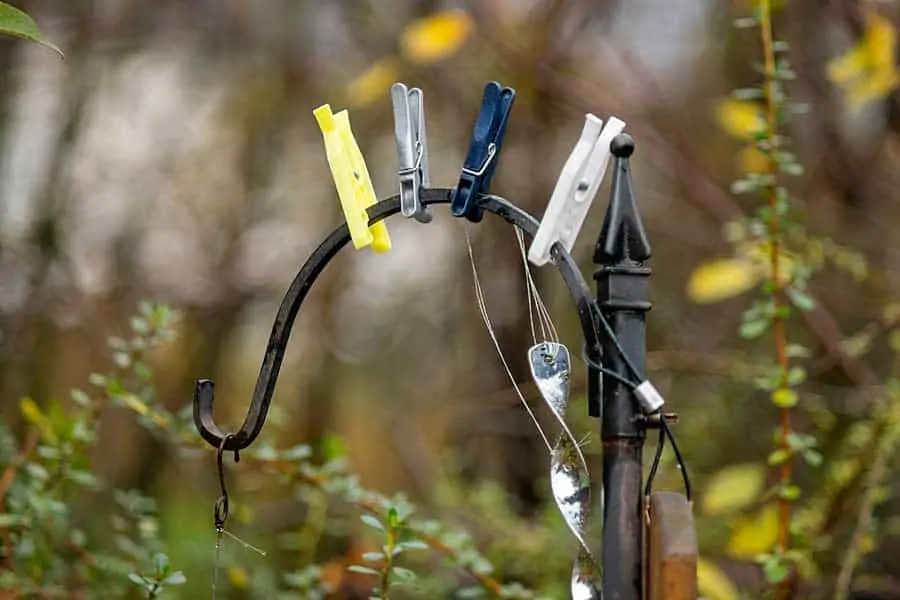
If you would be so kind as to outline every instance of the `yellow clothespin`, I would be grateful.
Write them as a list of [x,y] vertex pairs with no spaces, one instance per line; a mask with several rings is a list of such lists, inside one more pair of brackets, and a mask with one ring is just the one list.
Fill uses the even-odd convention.
[[330,105],[326,104],[315,109],[313,113],[323,134],[327,157],[353,243],[357,250],[370,245],[375,252],[386,252],[392,247],[386,224],[381,221],[369,227],[367,209],[378,201],[363,157],[351,130],[347,109],[333,115]]

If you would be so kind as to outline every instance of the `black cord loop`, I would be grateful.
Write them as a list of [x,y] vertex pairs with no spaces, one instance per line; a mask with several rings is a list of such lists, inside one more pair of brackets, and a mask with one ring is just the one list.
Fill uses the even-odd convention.
[[[624,348],[596,301],[591,303],[591,319],[596,329],[595,316],[602,327],[603,331],[616,349],[617,353],[631,375],[630,379],[608,368],[594,360],[589,356],[587,343],[584,347],[582,357],[586,364],[604,374],[628,386],[632,392],[640,385],[642,377]],[[650,496],[661,461],[666,439],[671,443],[678,467],[681,473],[686,498],[690,503],[692,492],[689,475],[685,461],[672,431],[662,414],[659,415],[660,426],[657,446],[645,486],[644,494],[646,498]],[[598,340],[601,333],[598,328],[596,335]]]

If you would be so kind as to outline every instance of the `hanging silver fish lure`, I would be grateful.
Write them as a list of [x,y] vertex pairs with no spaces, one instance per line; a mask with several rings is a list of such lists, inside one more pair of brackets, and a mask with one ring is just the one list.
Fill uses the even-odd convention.
[[561,430],[551,451],[550,481],[554,499],[568,526],[579,543],[578,554],[574,562],[571,580],[572,600],[602,600],[600,570],[585,540],[590,514],[590,481],[585,458],[565,419],[570,393],[570,356],[567,347],[559,343],[546,341],[537,344],[529,350],[529,362],[532,376],[544,400],[557,420]]

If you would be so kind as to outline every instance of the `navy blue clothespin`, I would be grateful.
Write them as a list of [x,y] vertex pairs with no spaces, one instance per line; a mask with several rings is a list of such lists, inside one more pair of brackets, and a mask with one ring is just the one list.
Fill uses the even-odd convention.
[[457,188],[453,192],[451,200],[451,211],[454,216],[467,218],[470,222],[479,222],[483,217],[483,209],[476,205],[475,201],[478,194],[488,194],[491,180],[496,169],[509,115],[516,93],[512,87],[502,87],[497,81],[490,81],[485,87],[480,113],[476,122],[467,155]]

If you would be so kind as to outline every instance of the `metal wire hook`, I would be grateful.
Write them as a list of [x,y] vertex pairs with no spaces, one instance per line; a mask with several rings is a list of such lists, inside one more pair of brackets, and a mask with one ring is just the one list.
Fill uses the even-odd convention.
[[[225,480],[223,461],[223,457],[228,441],[234,438],[233,434],[229,433],[224,436],[218,448],[217,455],[217,469],[220,486],[221,495],[216,502],[214,510],[214,519],[216,530],[220,531],[223,529],[229,513],[229,500]],[[240,458],[237,450],[234,450],[234,462],[239,462]]]

